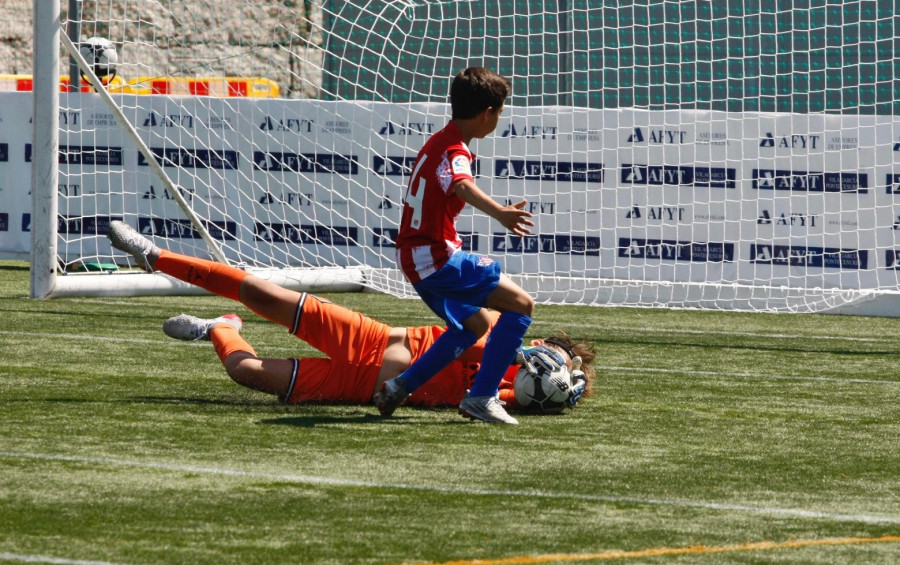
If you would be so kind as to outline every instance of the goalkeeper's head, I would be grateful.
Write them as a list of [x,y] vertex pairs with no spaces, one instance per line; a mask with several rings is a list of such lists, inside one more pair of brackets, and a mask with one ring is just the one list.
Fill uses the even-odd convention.
[[572,360],[576,357],[580,357],[582,363],[580,370],[584,372],[586,379],[586,384],[584,396],[590,396],[592,392],[592,384],[596,375],[592,365],[597,354],[592,343],[582,340],[575,340],[565,332],[557,329],[556,335],[543,339],[531,340],[530,345],[542,345],[552,348],[561,354],[565,360],[568,369],[572,370]]
[[456,75],[451,83],[450,98],[453,120],[465,120],[475,118],[484,111],[489,109],[498,116],[503,108],[505,99],[509,96],[511,84],[508,79],[484,67],[469,67]]

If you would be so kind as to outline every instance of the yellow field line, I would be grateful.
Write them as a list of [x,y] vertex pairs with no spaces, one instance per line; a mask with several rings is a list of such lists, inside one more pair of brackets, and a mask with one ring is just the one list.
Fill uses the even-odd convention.
[[630,551],[612,551],[590,554],[561,554],[513,557],[496,559],[478,559],[443,562],[433,565],[528,565],[551,562],[577,562],[679,555],[708,554],[747,551],[753,551],[824,546],[833,546],[857,544],[900,542],[900,535],[886,535],[881,537],[858,537],[794,540],[782,542],[766,541],[724,546],[698,546],[658,548]]

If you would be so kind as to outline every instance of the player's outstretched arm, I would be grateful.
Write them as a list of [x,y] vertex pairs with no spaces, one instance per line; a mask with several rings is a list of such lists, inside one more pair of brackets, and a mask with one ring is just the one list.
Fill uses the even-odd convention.
[[472,180],[464,179],[455,183],[453,187],[457,196],[467,203],[495,219],[507,229],[517,235],[522,236],[529,234],[530,228],[535,225],[529,218],[534,215],[523,208],[528,204],[526,200],[507,206],[502,206],[485,193]]

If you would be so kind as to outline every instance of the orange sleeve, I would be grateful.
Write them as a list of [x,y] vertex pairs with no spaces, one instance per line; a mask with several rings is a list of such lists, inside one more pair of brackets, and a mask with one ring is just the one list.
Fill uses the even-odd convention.
[[515,398],[514,383],[516,375],[519,369],[519,365],[512,365],[505,374],[500,384],[499,396],[501,401],[505,402],[509,408],[518,408],[519,406]]

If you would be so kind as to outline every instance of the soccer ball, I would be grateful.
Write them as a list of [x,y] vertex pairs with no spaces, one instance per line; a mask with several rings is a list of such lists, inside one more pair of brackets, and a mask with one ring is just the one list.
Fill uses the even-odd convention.
[[[118,58],[116,49],[113,43],[107,39],[98,37],[92,37],[81,43],[79,48],[80,52],[95,73],[101,80],[103,84],[107,84],[115,78],[117,70]],[[88,82],[90,82],[85,75],[81,76]]]
[[516,401],[522,409],[547,414],[557,414],[563,411],[569,396],[569,392],[572,387],[571,375],[565,366],[551,372],[546,368],[538,366],[536,375],[532,375],[525,367],[520,368],[515,377],[514,388]]

